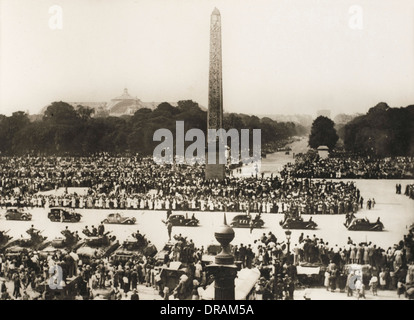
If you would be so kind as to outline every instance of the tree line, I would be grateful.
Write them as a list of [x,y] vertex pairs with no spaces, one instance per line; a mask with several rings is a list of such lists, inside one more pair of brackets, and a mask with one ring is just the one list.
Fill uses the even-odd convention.
[[414,105],[398,108],[391,108],[386,103],[382,102],[371,108],[366,114],[357,116],[341,127],[337,132],[335,128],[335,123],[330,119],[321,116],[314,120],[309,137],[309,147],[316,148],[322,145],[327,145],[332,151],[335,147],[338,149],[337,141],[340,137],[343,142],[343,146],[346,152],[354,154],[377,156],[381,157],[388,156],[414,156]]
[[379,156],[410,156],[414,155],[414,105],[398,108],[390,108],[386,103],[382,102],[371,108],[370,108],[366,115],[357,117],[345,125],[344,132],[344,146],[346,150],[355,153],[362,153]]
[[[193,128],[201,129],[206,135],[207,119],[207,111],[201,109],[197,103],[190,100],[183,100],[175,107],[165,102],[161,103],[153,110],[146,108],[139,109],[132,116],[112,117],[93,117],[94,109],[79,105],[75,107],[63,101],[51,103],[46,109],[43,116],[40,120],[30,121],[28,114],[21,111],[15,112],[10,116],[0,115],[0,149],[1,155],[72,155],[85,156],[99,152],[108,152],[114,154],[132,154],[151,155],[158,142],[153,140],[153,135],[156,130],[163,128],[168,129],[175,135],[175,121],[184,121],[186,131]],[[281,146],[292,136],[306,134],[306,128],[292,122],[277,122],[272,119],[233,113],[225,113],[223,120],[223,127],[227,130],[231,128],[239,129],[262,129],[262,149],[270,150]]]

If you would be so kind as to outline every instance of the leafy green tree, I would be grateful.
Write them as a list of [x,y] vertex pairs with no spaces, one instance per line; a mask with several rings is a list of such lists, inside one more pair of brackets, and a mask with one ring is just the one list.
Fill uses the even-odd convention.
[[79,118],[77,113],[73,107],[69,104],[65,102],[59,101],[61,102],[54,102],[48,106],[43,116],[43,120],[58,124],[68,123],[72,123],[76,122]]
[[79,118],[84,121],[88,121],[95,112],[95,110],[91,108],[80,105],[79,104],[76,108],[76,113],[77,113]]
[[344,144],[347,151],[356,153],[367,154],[378,156],[401,156],[414,154],[414,106],[409,106],[405,108],[390,108],[386,103],[382,102],[369,109],[366,115],[359,116],[345,125]]
[[314,121],[312,125],[311,132],[309,136],[309,141],[308,143],[310,147],[315,149],[323,145],[327,146],[331,150],[334,148],[339,138],[334,127],[334,122],[329,118],[322,116],[318,116]]

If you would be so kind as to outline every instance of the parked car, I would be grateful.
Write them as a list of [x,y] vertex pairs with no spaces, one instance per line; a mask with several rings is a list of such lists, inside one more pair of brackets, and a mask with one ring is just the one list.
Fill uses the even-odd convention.
[[102,222],[102,223],[107,224],[135,224],[136,222],[136,218],[134,217],[125,217],[118,213],[110,213]]
[[79,222],[82,216],[82,215],[70,209],[62,207],[52,207],[49,212],[48,214],[48,218],[53,222],[60,222],[63,214],[63,222]]
[[8,220],[21,220],[25,221],[32,220],[32,215],[26,211],[21,208],[15,207],[12,207],[8,208],[5,214],[5,218]]
[[255,228],[259,228],[263,227],[264,223],[264,222],[261,218],[257,216],[253,219],[251,215],[241,214],[243,215],[236,215],[232,220],[231,224],[229,224],[233,227],[240,228],[249,228],[250,226],[250,222],[253,221],[253,227]]

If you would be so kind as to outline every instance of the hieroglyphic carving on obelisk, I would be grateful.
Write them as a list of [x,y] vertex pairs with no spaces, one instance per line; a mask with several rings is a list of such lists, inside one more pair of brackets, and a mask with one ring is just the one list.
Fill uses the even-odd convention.
[[[222,57],[221,34],[221,16],[219,11],[216,7],[211,14],[210,37],[210,54],[209,77],[209,84],[207,124],[207,129],[222,129],[223,113],[223,99],[222,76]],[[206,179],[216,179],[223,180],[225,176],[225,164],[219,164],[218,142],[217,144],[216,161],[214,164],[208,162],[208,155],[206,158],[206,169],[205,173]]]

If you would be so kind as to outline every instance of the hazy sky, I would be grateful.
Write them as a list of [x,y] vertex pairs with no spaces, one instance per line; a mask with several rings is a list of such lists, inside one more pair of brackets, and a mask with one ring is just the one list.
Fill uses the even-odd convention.
[[[335,0],[134,0],[0,0],[0,113],[8,115],[20,109],[34,114],[53,101],[108,101],[122,92],[126,86],[130,93],[143,101],[173,101],[191,99],[207,107],[208,92],[209,40],[210,15],[215,6],[220,10],[222,18],[224,111],[260,114],[282,114],[305,113],[314,115],[317,109],[331,109],[333,114],[341,113],[364,112],[382,100],[394,108],[414,104],[414,0]],[[62,29],[50,29],[49,21],[53,15],[48,9],[55,4],[62,8]],[[350,8],[357,5],[357,12]]]

